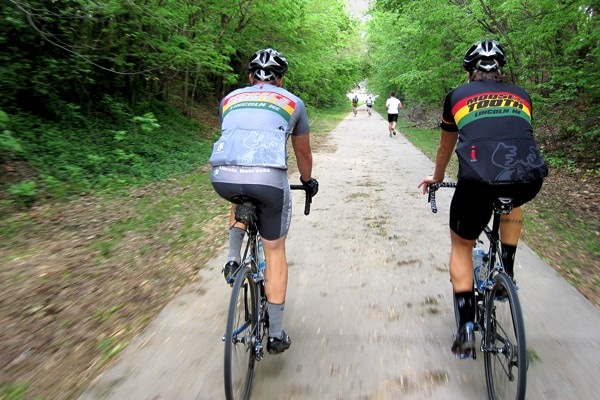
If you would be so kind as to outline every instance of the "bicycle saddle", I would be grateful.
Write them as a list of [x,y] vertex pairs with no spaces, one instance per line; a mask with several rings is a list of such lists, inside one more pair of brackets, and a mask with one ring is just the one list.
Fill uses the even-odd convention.
[[500,197],[494,200],[494,207],[496,211],[502,214],[508,214],[512,211],[513,207],[513,200],[512,198],[504,197]]
[[240,222],[244,223],[246,225],[250,224],[256,220],[257,208],[255,204],[257,201],[253,198],[249,196],[245,195],[236,195],[231,198],[231,202],[237,204],[235,215],[235,219]]

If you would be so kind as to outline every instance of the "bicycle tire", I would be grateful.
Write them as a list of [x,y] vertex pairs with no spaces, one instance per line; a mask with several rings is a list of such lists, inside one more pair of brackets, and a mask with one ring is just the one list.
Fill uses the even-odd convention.
[[[484,361],[489,399],[494,400],[516,399],[520,400],[525,398],[528,362],[524,323],[522,312],[515,285],[510,277],[504,273],[500,273],[494,276],[492,288],[489,295],[486,307],[484,350]],[[506,297],[496,298],[504,289]]]
[[227,400],[236,400],[249,399],[254,372],[255,359],[254,348],[254,342],[258,318],[258,311],[256,287],[254,283],[252,271],[248,266],[244,266],[238,273],[233,284],[226,325],[224,353],[224,387]]

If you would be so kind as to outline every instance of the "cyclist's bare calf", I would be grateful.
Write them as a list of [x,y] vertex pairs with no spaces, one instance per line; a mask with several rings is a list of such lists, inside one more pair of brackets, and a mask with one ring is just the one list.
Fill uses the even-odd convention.
[[514,277],[514,263],[515,255],[522,228],[522,214],[521,207],[516,207],[508,214],[502,216],[500,220],[500,239],[502,244],[501,255],[504,267],[509,276]]
[[284,304],[286,297],[286,293],[288,274],[288,270],[285,249],[285,244],[286,236],[272,241],[262,238],[265,254],[266,261],[265,278],[265,290],[266,296],[269,302],[275,304]]
[[517,245],[520,238],[523,223],[522,218],[522,212],[521,207],[516,207],[508,214],[502,216],[500,222],[500,237],[503,244]]
[[471,291],[473,287],[473,272],[472,250],[475,243],[475,240],[464,239],[451,230],[451,244],[452,242],[449,269],[454,293],[465,292]]

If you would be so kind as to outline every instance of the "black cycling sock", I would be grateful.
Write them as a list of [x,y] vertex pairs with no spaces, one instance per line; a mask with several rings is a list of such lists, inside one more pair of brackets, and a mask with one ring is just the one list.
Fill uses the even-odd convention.
[[456,304],[458,308],[459,314],[460,326],[462,326],[468,322],[474,322],[474,294],[472,290],[467,292],[462,292],[454,293]]
[[514,277],[514,263],[517,246],[512,245],[502,244],[502,255],[501,253],[502,260],[505,270],[509,276]]
[[243,241],[245,234],[245,230],[237,227],[232,227],[229,231],[229,244],[228,257],[227,261],[234,261],[240,264],[241,262],[241,249]]

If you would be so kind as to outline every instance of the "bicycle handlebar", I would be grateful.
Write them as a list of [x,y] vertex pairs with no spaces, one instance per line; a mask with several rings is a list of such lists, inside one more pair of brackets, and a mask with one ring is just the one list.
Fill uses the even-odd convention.
[[310,196],[308,192],[308,188],[303,185],[293,184],[289,186],[291,190],[301,190],[305,191],[305,204],[304,213],[305,215],[309,215],[310,211],[310,207],[312,200],[312,196]]
[[438,183],[429,184],[428,187],[428,201],[431,205],[432,212],[435,213],[438,211],[435,198],[435,193],[439,188],[444,187],[456,187],[456,182],[436,182]]

